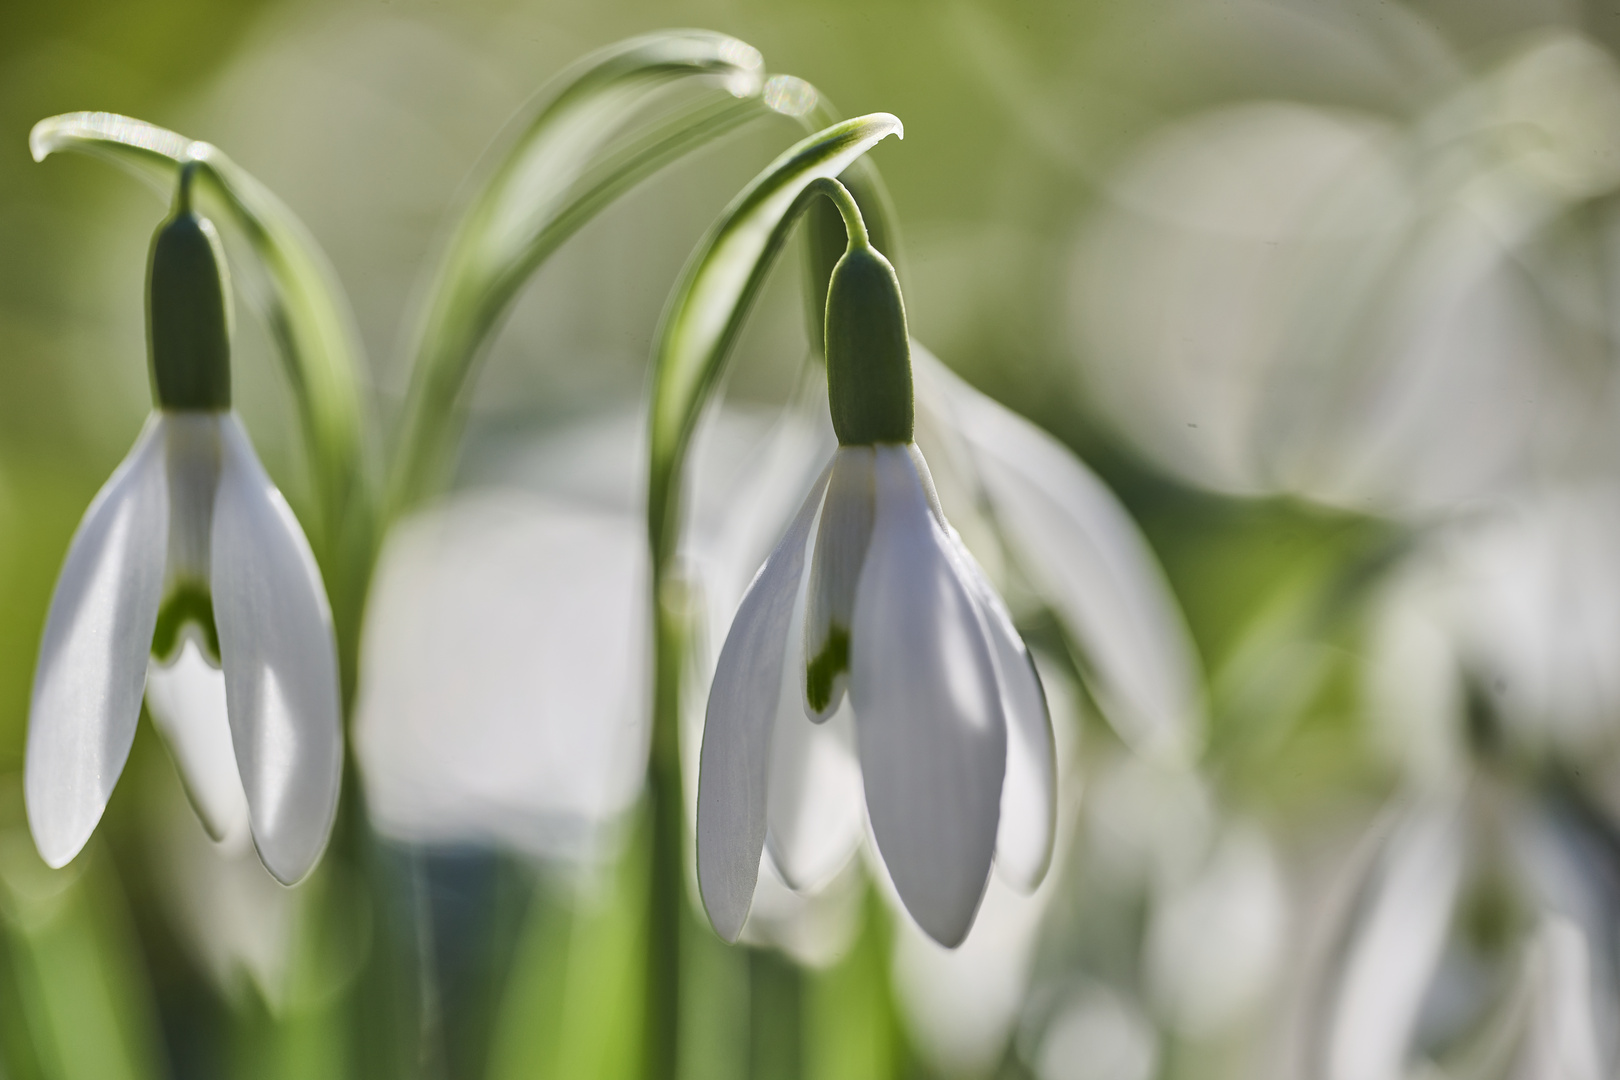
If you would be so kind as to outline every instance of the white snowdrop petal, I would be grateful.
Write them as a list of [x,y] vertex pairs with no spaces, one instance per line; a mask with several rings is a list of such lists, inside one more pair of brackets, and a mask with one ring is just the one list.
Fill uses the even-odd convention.
[[[767,804],[767,848],[783,882],[795,891],[817,893],[831,882],[855,855],[865,831],[860,772],[853,752],[850,712],[847,701],[826,724],[812,724],[805,717],[795,680],[785,680],[772,742]],[[793,656],[795,641],[790,640],[787,655]]]
[[917,923],[938,942],[952,948],[966,936],[983,894],[995,849],[1007,745],[1006,728],[990,645],[973,597],[950,552],[950,542],[930,510],[918,473],[906,447],[883,445],[876,449],[877,499],[872,539],[856,599],[851,648],[850,695],[856,718],[857,743],[873,834],[896,889]]
[[236,417],[231,415],[222,420],[223,454],[211,542],[213,603],[220,644],[232,740],[248,804],[255,843],[268,870],[285,884],[298,881],[311,869],[327,841],[337,804],[342,754],[337,659],[328,602],[308,542],[286,502],[265,473]]
[[175,662],[167,666],[150,661],[145,694],[150,716],[167,744],[192,805],[210,837],[217,842],[240,834],[248,824],[248,809],[234,754],[227,712],[224,674],[207,663],[194,640],[186,639]]
[[[938,505],[929,502],[949,542],[949,552],[977,605],[990,643],[1007,726],[1008,750],[995,866],[1004,879],[1015,888],[1028,894],[1040,884],[1050,863],[1056,824],[1057,777],[1054,735],[1048,706],[1032,659],[1000,595],[954,529],[944,519]],[[927,462],[915,444],[909,449],[927,494],[932,488]]]
[[994,661],[1007,728],[1007,760],[1002,792],[995,865],[1006,881],[1021,892],[1032,892],[1041,882],[1050,863],[1056,824],[1057,776],[1053,730],[1046,699],[1033,662],[1001,598],[953,530],[946,532],[962,578],[978,606]]
[[920,347],[915,348],[919,407],[947,410],[954,429],[968,442],[984,488],[1019,563],[1073,633],[1091,669],[1091,689],[1119,734],[1137,747],[1195,742],[1202,719],[1199,664],[1181,615],[1149,547],[1115,497],[1067,448],[1036,426],[968,386]]
[[728,941],[736,941],[747,915],[757,879],[767,827],[767,789],[771,752],[771,738],[782,688],[788,634],[804,566],[806,543],[827,485],[830,466],[820,477],[787,530],[746,591],[719,656],[710,693],[700,759],[696,839],[698,879],[703,902],[716,932]]
[[166,583],[171,589],[178,580],[202,584],[208,580],[213,505],[218,483],[221,451],[221,414],[211,411],[165,412],[163,419],[170,510]]
[[[812,557],[804,636],[804,705],[807,716],[820,723],[836,712],[847,687],[848,634],[851,629],[856,592],[873,525],[874,501],[874,450],[869,446],[840,447],[834,457]],[[836,634],[845,635],[841,644],[833,638]]]
[[53,595],[33,684],[26,756],[25,796],[30,827],[43,860],[52,867],[63,866],[79,852],[95,828],[128,755],[139,716],[149,652],[162,595],[169,516],[162,415],[154,413],[127,456],[90,505],[72,541]]

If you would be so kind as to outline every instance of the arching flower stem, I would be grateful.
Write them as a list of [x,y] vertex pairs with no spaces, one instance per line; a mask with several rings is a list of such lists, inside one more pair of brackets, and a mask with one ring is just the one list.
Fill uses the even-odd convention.
[[690,259],[668,307],[654,355],[649,423],[648,539],[651,553],[655,640],[652,750],[648,769],[652,825],[644,1075],[651,1080],[673,1080],[679,1058],[680,996],[683,930],[695,923],[686,897],[684,828],[686,813],[679,742],[681,686],[692,622],[688,584],[676,563],[685,459],[697,421],[712,395],[752,302],[800,216],[827,196],[867,234],[854,200],[835,179],[877,142],[902,130],[895,117],[879,113],[834,125],[792,146],[735,198]]

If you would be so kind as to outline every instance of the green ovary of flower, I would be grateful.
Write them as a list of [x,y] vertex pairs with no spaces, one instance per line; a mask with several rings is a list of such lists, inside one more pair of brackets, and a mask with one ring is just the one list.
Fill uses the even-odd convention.
[[154,393],[160,407],[179,410],[223,410],[231,404],[229,287],[220,242],[210,222],[189,210],[184,192],[173,216],[159,228],[152,243],[147,284],[149,350]]
[[840,443],[845,446],[911,442],[914,433],[914,404],[908,328],[898,279],[891,264],[862,238],[852,237],[849,249],[836,266],[830,279],[826,311],[825,338],[831,418]]

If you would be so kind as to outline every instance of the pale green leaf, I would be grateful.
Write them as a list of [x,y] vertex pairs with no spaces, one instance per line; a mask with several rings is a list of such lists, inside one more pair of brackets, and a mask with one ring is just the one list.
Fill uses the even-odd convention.
[[688,30],[658,33],[616,44],[559,76],[524,113],[519,129],[496,155],[450,233],[414,336],[412,377],[390,489],[390,508],[397,513],[433,486],[459,418],[459,404],[481,350],[522,286],[557,247],[612,200],[669,162],[771,110],[760,101],[761,59],[751,46],[721,34]]

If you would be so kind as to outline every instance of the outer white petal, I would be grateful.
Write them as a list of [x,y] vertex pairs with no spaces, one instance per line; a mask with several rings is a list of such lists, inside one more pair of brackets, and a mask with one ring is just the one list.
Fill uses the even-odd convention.
[[154,413],[127,457],[92,502],[72,541],[52,598],[33,686],[26,758],[26,804],[31,830],[42,857],[51,867],[62,867],[78,853],[95,828],[128,755],[136,727],[164,578],[169,514],[162,417]]
[[747,589],[720,653],[710,693],[700,761],[696,842],[699,888],[714,930],[728,941],[735,941],[744,924],[756,883],[767,826],[766,809],[771,737],[781,693],[789,628],[804,568],[806,544],[827,484],[830,467],[821,475],[785,534]]
[[268,870],[285,884],[298,881],[311,869],[326,843],[337,805],[342,753],[337,662],[328,602],[309,545],[291,511],[262,468],[235,414],[222,419],[222,462],[211,541],[211,583],[233,745],[249,807],[255,844]]
[[873,833],[896,888],[910,913],[931,937],[950,948],[965,938],[982,897],[995,849],[1007,747],[1006,727],[991,649],[970,586],[960,577],[948,538],[931,511],[915,465],[906,447],[883,445],[876,452],[877,496],[873,533],[856,600],[851,646],[850,698],[856,715],[857,743]]
[[986,493],[1018,562],[1074,634],[1090,668],[1092,691],[1118,732],[1136,747],[1195,741],[1202,718],[1199,663],[1179,610],[1145,541],[1115,497],[1072,453],[1044,431],[968,386],[919,346],[914,346],[920,408],[944,410],[956,432],[966,440]]
[[174,663],[167,666],[150,661],[146,689],[148,711],[169,748],[193,808],[211,838],[217,842],[243,834],[248,824],[248,809],[233,750],[227,712],[224,674],[207,663],[196,643],[188,637]]
[[[1032,659],[1003,601],[972,554],[935,505],[935,515],[950,544],[950,553],[978,608],[990,641],[1007,727],[1007,760],[995,865],[1010,885],[1028,894],[1042,881],[1051,860],[1056,825],[1057,775],[1054,735],[1048,706]],[[929,472],[920,451],[912,447],[913,458],[926,487]]]

